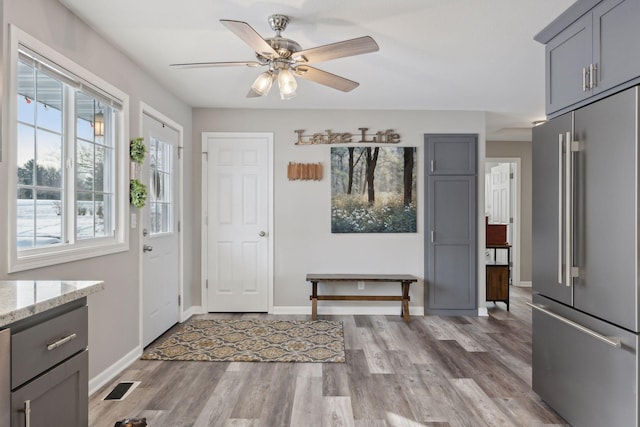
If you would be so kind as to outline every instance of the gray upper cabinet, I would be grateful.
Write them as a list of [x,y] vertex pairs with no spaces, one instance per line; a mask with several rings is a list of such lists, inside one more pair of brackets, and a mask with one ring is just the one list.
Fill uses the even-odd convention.
[[585,13],[583,9],[577,8],[574,12],[582,14],[571,18],[571,8],[561,18],[572,23],[547,41],[548,34],[553,34],[553,23],[536,36],[536,40],[546,43],[546,113],[551,115],[579,107],[596,95],[604,96],[631,84],[640,77],[640,49],[637,42],[640,38],[640,26],[637,21],[640,14],[640,0],[605,0],[597,2],[577,2],[577,5],[595,3],[594,7]]
[[477,139],[476,135],[460,134],[430,134],[425,136],[425,140],[427,151],[427,175],[476,175],[476,155]]
[[640,0],[608,0],[601,3],[593,9],[594,53],[594,62],[597,66],[595,80],[597,86],[593,89],[594,93],[599,93],[640,76]]
[[581,18],[552,40],[546,47],[546,110],[548,114],[575,103],[587,97],[587,68],[592,62],[592,20],[589,13]]

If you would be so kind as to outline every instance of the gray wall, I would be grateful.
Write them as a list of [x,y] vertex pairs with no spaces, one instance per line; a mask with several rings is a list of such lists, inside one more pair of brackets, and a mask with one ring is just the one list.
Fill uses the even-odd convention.
[[[423,185],[424,181],[423,148],[424,133],[479,133],[479,153],[484,153],[485,115],[479,112],[458,112],[350,110],[263,110],[193,109],[193,142],[194,152],[201,148],[201,132],[212,131],[237,132],[273,132],[274,138],[275,230],[270,234],[274,237],[275,276],[274,307],[309,308],[310,285],[304,279],[308,272],[368,273],[406,273],[424,277],[423,219],[424,215]],[[330,230],[330,145],[296,145],[295,129],[306,129],[306,135],[331,129],[335,132],[356,132],[360,126],[374,130],[394,129],[401,137],[401,145],[417,146],[418,187],[418,232],[403,234],[332,234]],[[288,162],[314,163],[321,162],[324,168],[324,178],[320,181],[289,181],[286,174]],[[199,161],[193,161],[193,190],[196,195],[201,191],[201,166]],[[411,289],[412,305],[423,306],[422,281]],[[479,279],[479,301],[484,301],[484,261]],[[478,174],[479,188],[484,189],[484,169]],[[201,211],[198,197],[194,195],[194,210]],[[484,227],[483,211],[478,213],[479,226]],[[325,301],[323,307],[341,303]],[[478,207],[484,207],[484,199],[480,198]],[[479,244],[484,249],[484,234]],[[354,289],[340,290],[353,293]],[[394,286],[389,292],[398,292]]]
[[[126,141],[141,134],[140,123],[140,101],[144,102],[183,126],[185,130],[185,166],[192,162],[191,139],[191,108],[155,81],[136,64],[117,50],[56,0],[8,0],[2,2],[3,40],[7,40],[8,24],[14,24],[47,45],[126,93],[130,96],[129,132]],[[7,199],[0,202],[0,242],[4,243],[0,249],[0,280],[25,279],[100,279],[105,281],[106,290],[89,297],[89,345],[90,349],[89,376],[93,378],[139,347],[139,305],[138,274],[139,252],[138,229],[130,230],[130,250],[122,253],[7,275],[6,252],[4,244],[7,240]],[[193,230],[188,226],[196,220],[190,217],[193,211],[186,209],[185,216],[185,304],[187,308],[192,304],[193,292],[199,292],[199,278],[191,261],[195,257],[193,247]],[[0,189],[7,185],[7,162],[3,160],[0,164]],[[185,207],[192,203],[192,192],[185,191]],[[10,155],[6,139],[3,137],[2,150],[4,156]],[[191,175],[187,173],[185,177],[185,188],[191,188]],[[6,43],[3,43],[3,63],[7,56]],[[2,128],[7,129],[4,122]]]
[[521,240],[521,249],[520,280],[526,282],[531,282],[531,265],[532,261],[531,248],[532,224],[531,220],[532,210],[532,146],[530,141],[486,141],[486,156],[487,160],[494,158],[521,158],[521,228],[520,232]]

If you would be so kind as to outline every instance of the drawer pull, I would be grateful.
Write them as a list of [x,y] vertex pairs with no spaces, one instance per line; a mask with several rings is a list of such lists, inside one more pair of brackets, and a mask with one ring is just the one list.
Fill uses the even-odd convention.
[[77,337],[76,333],[73,333],[52,343],[48,345],[47,346],[47,350],[51,351],[57,348],[74,339]]
[[614,337],[607,337],[596,332],[564,317],[547,310],[545,306],[537,304],[533,304],[525,301],[525,304],[562,322],[594,338],[604,343],[616,348],[621,348],[621,339]]

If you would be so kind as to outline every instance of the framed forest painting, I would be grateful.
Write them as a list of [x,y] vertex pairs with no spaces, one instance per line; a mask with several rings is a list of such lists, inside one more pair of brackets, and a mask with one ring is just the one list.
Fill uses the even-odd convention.
[[416,147],[331,147],[331,225],[332,233],[411,233],[417,231],[416,177]]

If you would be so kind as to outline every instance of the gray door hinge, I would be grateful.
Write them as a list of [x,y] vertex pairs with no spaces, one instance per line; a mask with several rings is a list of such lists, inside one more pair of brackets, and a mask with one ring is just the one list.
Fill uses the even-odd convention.
[[178,221],[177,226],[177,231],[180,232],[181,232],[181,225],[180,221]]
[[208,280],[207,278],[205,282],[206,286],[206,290],[207,289],[209,288],[208,284]]
[[181,295],[178,295],[178,304],[180,307],[181,303]]

